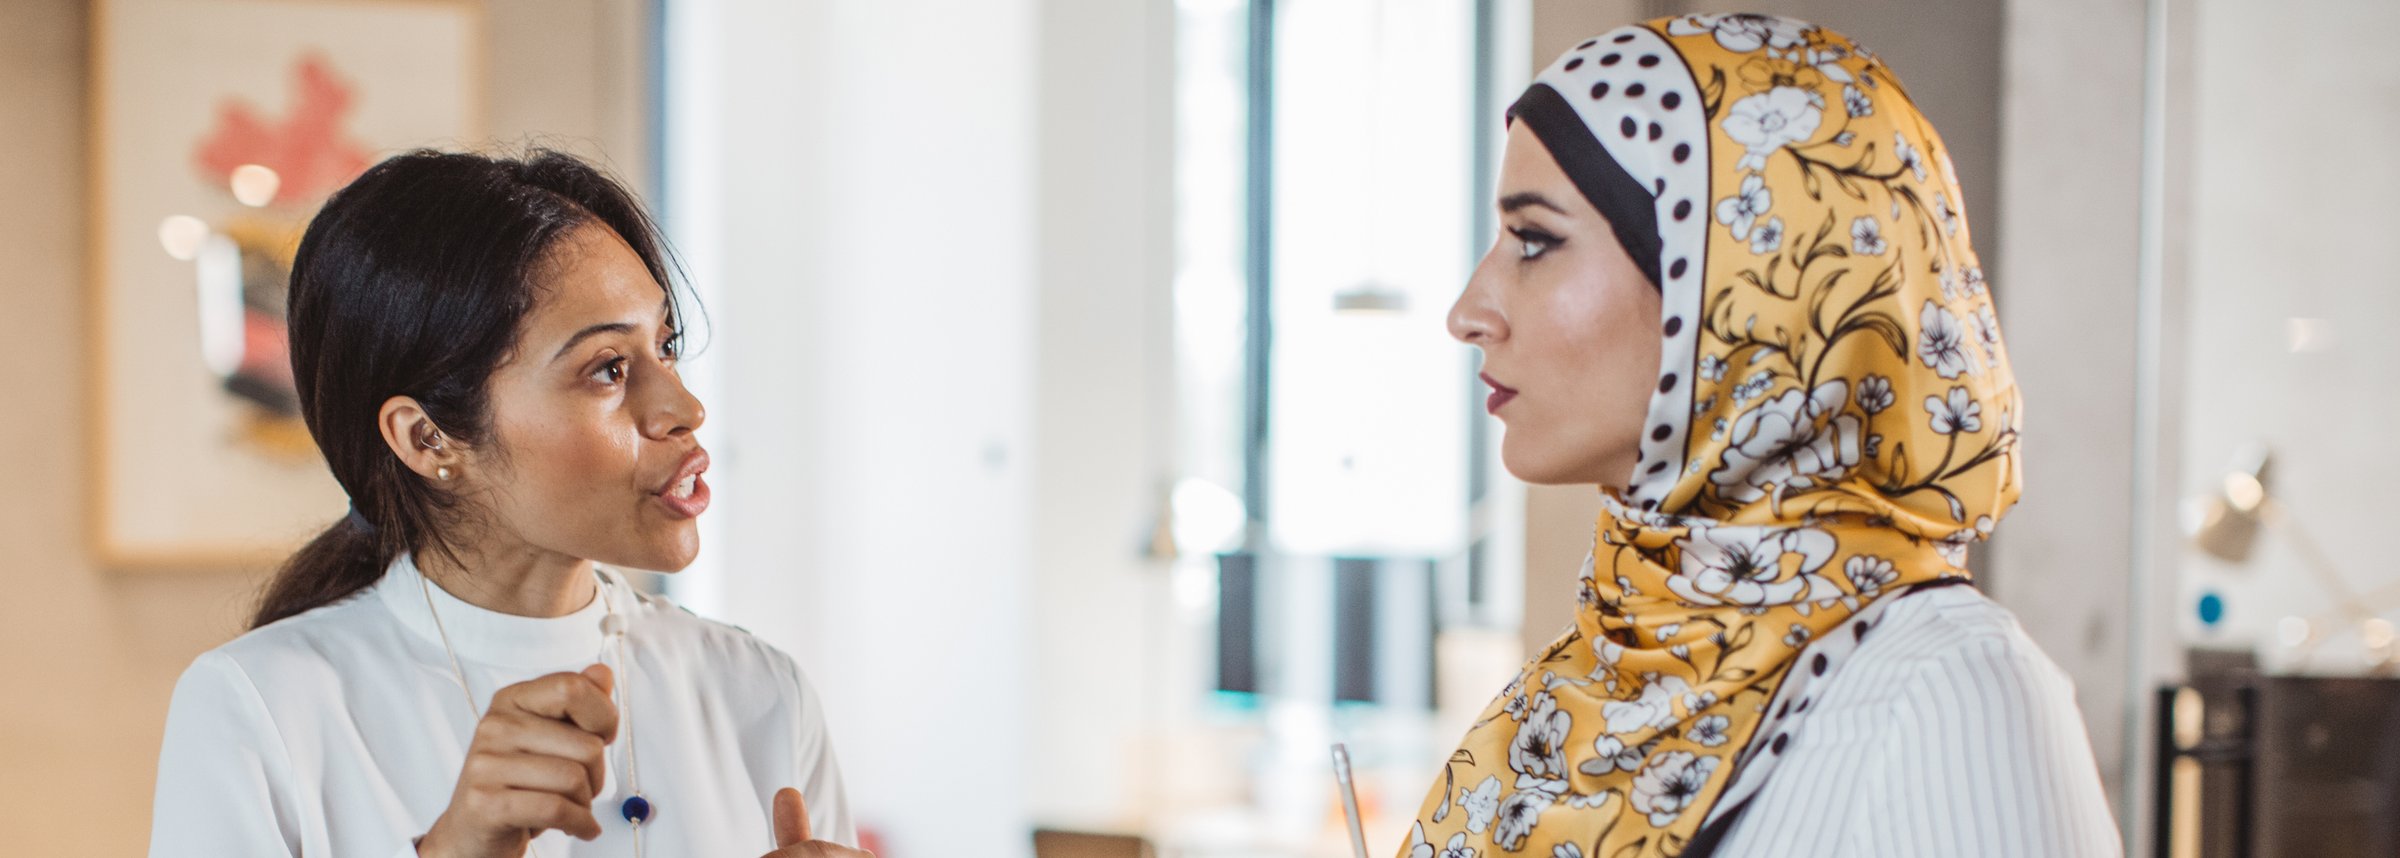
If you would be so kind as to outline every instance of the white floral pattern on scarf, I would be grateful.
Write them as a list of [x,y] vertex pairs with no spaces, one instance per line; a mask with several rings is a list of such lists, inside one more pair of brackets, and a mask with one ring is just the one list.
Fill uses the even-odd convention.
[[[1695,605],[1730,605],[1746,607],[1800,603],[1830,597],[1839,590],[1832,582],[1814,573],[1830,559],[1836,544],[1830,532],[1807,528],[1768,528],[1727,526],[1698,529],[1677,544],[1681,558],[1681,573],[1668,579],[1669,586],[1680,599]],[[1798,574],[1788,574],[1784,567],[1786,558],[1796,559]]]
[[1647,814],[1653,827],[1666,828],[1698,796],[1721,761],[1715,757],[1698,756],[1688,751],[1673,751],[1661,755],[1643,768],[1634,778],[1631,802],[1636,809]]
[[1731,139],[1746,146],[1748,151],[1736,167],[1751,170],[1763,169],[1769,157],[1782,148],[1809,139],[1822,123],[1822,107],[1817,97],[1806,91],[1792,87],[1779,87],[1769,91],[1746,97],[1735,103],[1723,123],[1724,130]]
[[1722,496],[1738,501],[1756,500],[1775,490],[1802,489],[1839,480],[1860,462],[1863,431],[1860,417],[1840,413],[1849,395],[1848,382],[1836,379],[1809,392],[1792,389],[1742,414],[1732,425],[1723,465],[1710,476]]
[[1728,226],[1736,240],[1747,239],[1756,220],[1767,213],[1772,205],[1772,193],[1765,187],[1763,179],[1753,176],[1745,179],[1737,193],[1718,202],[1715,212],[1718,222]]
[[1745,54],[1768,46],[1778,50],[1788,50],[1803,43],[1809,28],[1803,23],[1778,16],[1736,13],[1732,14],[1700,14],[1683,16],[1667,23],[1667,32],[1671,35],[1690,35],[1708,32],[1726,51]]

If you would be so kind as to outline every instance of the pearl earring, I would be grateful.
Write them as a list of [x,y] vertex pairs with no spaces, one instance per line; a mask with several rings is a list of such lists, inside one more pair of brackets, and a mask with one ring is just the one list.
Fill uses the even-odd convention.
[[451,470],[446,466],[437,467],[437,479],[446,481],[451,478]]

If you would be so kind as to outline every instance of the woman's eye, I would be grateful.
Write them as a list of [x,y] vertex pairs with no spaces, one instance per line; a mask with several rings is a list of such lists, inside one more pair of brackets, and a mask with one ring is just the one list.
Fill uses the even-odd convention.
[[662,342],[659,351],[663,360],[670,362],[677,360],[680,356],[682,336],[679,332],[670,336]]
[[621,356],[611,360],[596,370],[590,377],[594,380],[611,385],[621,382],[624,377],[627,360]]
[[1523,228],[1510,228],[1509,231],[1520,241],[1520,260],[1529,260],[1538,258],[1559,242],[1556,237],[1538,230]]

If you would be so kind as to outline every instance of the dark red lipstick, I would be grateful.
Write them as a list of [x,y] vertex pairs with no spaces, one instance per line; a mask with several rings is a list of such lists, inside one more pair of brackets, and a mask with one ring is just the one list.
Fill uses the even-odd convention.
[[1502,407],[1518,395],[1518,391],[1502,384],[1493,379],[1489,374],[1480,374],[1481,380],[1491,387],[1493,391],[1487,399],[1487,411],[1496,415]]

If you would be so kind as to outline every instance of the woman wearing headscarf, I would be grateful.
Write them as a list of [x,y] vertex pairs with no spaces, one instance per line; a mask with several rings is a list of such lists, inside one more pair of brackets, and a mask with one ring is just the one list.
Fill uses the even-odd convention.
[[1533,657],[1474,723],[1422,804],[1402,856],[1459,858],[1514,852],[1559,858],[1646,856],[2114,856],[2120,848],[2068,682],[2005,611],[1969,585],[1968,547],[1988,536],[2019,495],[2019,399],[1945,147],[1889,69],[1850,38],[1801,22],[1760,15],[1689,15],[1627,26],[1582,43],[1551,64],[1513,107],[1497,198],[1505,231],[1450,313],[1452,334],[1482,350],[1508,468],[1530,482],[1599,484],[1604,501],[1573,627]]

